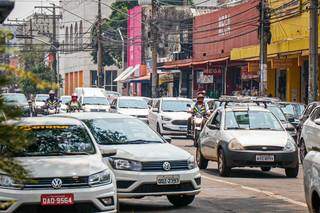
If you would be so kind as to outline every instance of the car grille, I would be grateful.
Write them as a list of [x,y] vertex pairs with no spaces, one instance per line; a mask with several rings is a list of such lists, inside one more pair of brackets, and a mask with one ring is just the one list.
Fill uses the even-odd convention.
[[121,181],[117,181],[117,188],[122,189],[126,189],[130,187],[135,181],[123,181],[119,180]]
[[166,185],[148,184],[143,184],[138,187],[134,190],[133,189],[132,193],[150,193],[169,192],[178,192],[187,191],[191,191],[195,190],[191,182],[186,182],[176,185]]
[[244,150],[257,151],[279,151],[283,150],[283,147],[275,146],[248,146],[244,147],[246,149]]
[[174,125],[185,125],[183,126],[187,125],[188,121],[186,120],[173,120],[172,123]]
[[41,212],[50,213],[57,213],[57,212],[61,213],[65,213],[76,212],[80,210],[82,211],[80,212],[98,212],[100,211],[93,203],[89,202],[83,202],[79,203],[75,203],[74,205],[70,206],[60,206],[62,207],[56,206],[45,207],[38,204],[23,204],[20,206],[18,208],[14,213],[43,213]]
[[145,171],[162,171],[164,170],[163,167],[164,162],[169,162],[171,166],[171,170],[187,170],[188,168],[188,162],[186,161],[156,161],[154,162],[142,162],[142,170]]
[[[88,178],[89,177],[67,177],[63,178],[59,178],[62,180],[62,185],[61,189],[66,188],[76,188],[89,187]],[[52,180],[55,178],[36,178],[38,179],[33,179],[33,180],[24,184],[24,189],[43,189],[52,188],[52,184],[51,186]]]

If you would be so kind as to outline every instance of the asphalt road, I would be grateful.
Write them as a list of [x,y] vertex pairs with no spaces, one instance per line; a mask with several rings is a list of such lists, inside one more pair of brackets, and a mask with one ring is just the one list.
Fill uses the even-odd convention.
[[[217,167],[216,163],[210,162],[207,170],[201,170],[202,178],[202,192],[197,196],[195,200],[190,206],[183,208],[175,208],[167,201],[166,197],[147,197],[142,199],[130,200],[120,200],[120,212],[152,212],[189,213],[206,213],[241,212],[248,213],[255,212],[259,213],[268,212],[307,212],[304,195],[303,184],[303,180],[302,167],[300,170],[299,177],[294,179],[287,178],[282,169],[273,169],[269,172],[262,172],[259,168],[254,169],[246,168],[238,169],[234,169],[231,177],[223,178],[218,175]],[[172,143],[186,150],[195,155],[195,148],[191,146],[193,141],[182,139],[174,139]]]

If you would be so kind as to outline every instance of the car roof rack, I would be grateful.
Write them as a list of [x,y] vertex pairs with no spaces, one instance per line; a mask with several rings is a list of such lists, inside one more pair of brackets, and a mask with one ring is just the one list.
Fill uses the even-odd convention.
[[251,96],[221,96],[219,100],[220,102],[220,106],[223,106],[223,103],[225,108],[227,107],[229,103],[256,103],[259,107],[260,103],[262,103],[264,104],[264,108],[267,108],[267,104],[276,103],[280,102],[280,99],[276,98],[267,97]]

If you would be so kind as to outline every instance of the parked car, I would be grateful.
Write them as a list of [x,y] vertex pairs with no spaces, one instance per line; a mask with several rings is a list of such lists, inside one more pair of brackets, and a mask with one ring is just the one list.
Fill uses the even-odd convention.
[[148,118],[149,124],[151,128],[157,132],[162,135],[187,135],[187,130],[188,118],[191,116],[188,111],[193,102],[191,99],[181,98],[161,98],[156,100],[152,108],[149,113]]
[[79,101],[82,107],[83,111],[88,112],[109,112],[110,108],[110,105],[105,96],[95,95],[97,96],[81,96],[79,97]]
[[[117,212],[117,203],[116,182],[115,177],[110,165],[106,159],[116,154],[116,149],[100,150],[94,138],[87,127],[80,121],[76,119],[64,118],[42,117],[44,118],[30,118],[20,121],[11,123],[18,126],[33,138],[34,142],[27,148],[19,153],[16,153],[15,159],[19,161],[24,168],[29,172],[30,179],[22,182],[17,182],[4,173],[0,173],[1,205],[5,203],[5,209],[1,209],[1,212],[45,212],[45,207],[64,207],[69,212],[75,209],[79,212]],[[6,147],[2,147],[1,151],[5,153]]]
[[142,97],[135,97],[123,96],[116,99],[111,103],[110,112],[117,113],[134,116],[138,118],[147,123],[148,119],[149,109],[147,104],[144,98]]
[[304,158],[310,150],[311,151],[315,149],[319,149],[320,151],[320,145],[319,141],[320,137],[320,106],[317,106],[312,112],[309,117],[305,122],[302,127],[302,129],[300,137],[300,158],[302,163],[304,159]]
[[296,127],[298,126],[300,117],[301,117],[305,109],[305,105],[300,103],[284,102],[279,102],[278,104],[280,105],[287,118],[290,122],[291,123]]
[[35,97],[35,103],[34,101],[36,114],[44,114],[44,109],[46,100],[50,97],[49,96],[48,94],[37,94]]
[[299,123],[297,127],[298,146],[300,147],[300,138],[301,132],[303,125],[305,122],[310,116],[310,115],[316,107],[320,105],[320,102],[313,102],[311,103],[307,106],[299,120]]
[[299,169],[298,154],[296,145],[292,137],[286,131],[279,120],[268,110],[262,107],[256,106],[235,106],[229,107],[221,107],[216,110],[209,119],[200,135],[198,148],[196,153],[198,166],[202,169],[206,169],[209,161],[217,161],[219,174],[222,176],[229,176],[233,167],[259,167],[264,171],[269,171],[274,167],[284,168],[285,172],[288,177],[297,177]]
[[[305,157],[303,166],[304,170],[304,187],[306,202],[310,213],[319,213],[320,211],[320,182],[319,178],[320,172],[320,150],[316,150],[318,151],[312,151],[308,153]],[[318,141],[318,142],[320,146],[320,142]]]
[[68,108],[67,103],[69,103],[71,100],[71,96],[61,96],[60,99],[60,112],[62,113],[66,113]]
[[174,205],[179,207],[189,205],[200,191],[201,179],[200,173],[193,156],[182,149],[170,144],[148,127],[145,123],[138,119],[130,116],[113,113],[73,113],[58,116],[70,116],[81,120],[88,126],[99,145],[101,149],[117,149],[117,155],[110,158],[110,162],[114,169],[117,181],[118,193],[119,198],[141,198],[147,196],[167,196],[168,200]]
[[4,99],[4,103],[10,106],[12,106],[20,109],[21,111],[22,109],[22,114],[25,118],[26,117],[30,116],[31,112],[30,105],[25,95],[20,93],[2,93],[1,95]]

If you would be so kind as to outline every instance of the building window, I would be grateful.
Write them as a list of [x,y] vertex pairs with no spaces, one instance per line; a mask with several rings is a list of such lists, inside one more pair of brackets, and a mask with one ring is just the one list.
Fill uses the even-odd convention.
[[72,51],[73,49],[73,26],[71,23],[70,32],[70,37],[69,42],[70,40],[69,47],[70,45],[69,50]]
[[80,37],[79,42],[80,49],[83,49],[83,23],[81,19],[80,23],[79,32],[79,39]]
[[114,81],[117,77],[117,71],[105,71],[105,77],[106,75],[105,82],[105,90],[110,91],[117,91],[117,82],[114,82]]
[[74,34],[74,44],[76,51],[78,48],[78,37],[79,39],[78,30],[78,24],[76,21],[75,25]]
[[97,71],[95,70],[91,70],[90,72],[91,86],[97,86],[97,79],[98,81]]

